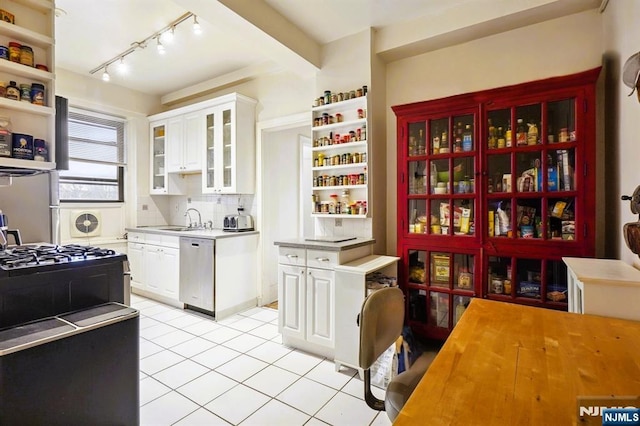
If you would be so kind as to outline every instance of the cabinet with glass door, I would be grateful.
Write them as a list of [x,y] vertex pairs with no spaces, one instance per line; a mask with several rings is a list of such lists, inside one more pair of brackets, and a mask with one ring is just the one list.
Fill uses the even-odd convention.
[[204,120],[203,124],[206,128],[204,150],[204,169],[202,175],[202,193],[236,194],[254,193],[255,184],[255,100],[234,93],[218,99],[220,104],[207,108],[204,113]]
[[[413,104],[393,107],[398,119],[398,251],[402,254],[400,283],[407,291],[409,321],[428,336],[441,337],[454,326],[456,297],[484,297],[494,300],[567,310],[566,268],[561,260],[562,256],[593,257],[600,241],[596,242],[596,186],[595,89],[599,68],[577,74]],[[473,257],[474,293],[456,293],[456,258],[459,254]],[[446,291],[433,285],[434,257],[450,265]],[[432,281],[415,282],[417,264]]]

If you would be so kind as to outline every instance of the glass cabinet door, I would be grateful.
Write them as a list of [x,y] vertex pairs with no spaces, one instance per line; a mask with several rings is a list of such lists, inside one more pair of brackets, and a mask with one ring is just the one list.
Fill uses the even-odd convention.
[[166,189],[166,182],[167,176],[165,156],[166,148],[166,138],[165,134],[166,130],[166,125],[164,124],[152,125],[152,187],[151,189],[152,193],[163,193]]
[[206,165],[205,170],[206,176],[203,180],[204,185],[203,189],[212,189],[216,188],[217,182],[216,174],[217,170],[216,163],[217,156],[215,147],[216,133],[216,112],[213,112],[206,114],[206,144],[205,161]]
[[229,107],[221,111],[222,119],[222,142],[223,176],[223,188],[233,188],[233,159],[232,130],[232,111]]

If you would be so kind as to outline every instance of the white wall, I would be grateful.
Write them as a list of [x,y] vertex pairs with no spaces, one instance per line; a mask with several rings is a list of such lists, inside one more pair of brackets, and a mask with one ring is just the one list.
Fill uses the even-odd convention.
[[640,15],[640,1],[610,1],[603,15],[604,50],[610,66],[608,82],[607,118],[610,129],[606,132],[609,140],[614,143],[614,148],[610,151],[613,170],[605,184],[613,210],[608,213],[608,217],[616,222],[617,235],[609,235],[608,238],[615,239],[618,252],[616,256],[625,262],[640,265],[639,258],[626,247],[622,234],[622,227],[625,223],[638,220],[637,216],[631,213],[628,202],[619,200],[622,194],[631,195],[637,185],[640,185],[640,169],[637,162],[640,157],[640,144],[637,139],[640,134],[640,103],[636,95],[627,97],[631,90],[624,85],[621,78],[622,66],[629,57],[640,50],[640,27],[637,20]]
[[387,180],[387,253],[397,253],[396,227],[397,211],[396,177],[397,173],[396,132],[396,119],[391,106],[433,99],[579,72],[600,66],[603,48],[602,35],[602,16],[593,10],[545,22],[390,63],[387,67]]
[[148,163],[149,140],[147,115],[157,112],[160,107],[160,98],[114,85],[107,84],[98,79],[59,68],[56,71],[56,94],[69,99],[69,105],[121,117],[127,119],[127,158],[125,203],[98,204],[66,203],[61,206],[61,236],[62,242],[74,241],[69,232],[69,218],[70,210],[85,209],[101,210],[104,228],[99,240],[94,239],[93,244],[115,239],[123,236],[125,227],[136,225],[136,201],[138,197],[148,194],[148,165],[145,169],[136,166],[141,162]]

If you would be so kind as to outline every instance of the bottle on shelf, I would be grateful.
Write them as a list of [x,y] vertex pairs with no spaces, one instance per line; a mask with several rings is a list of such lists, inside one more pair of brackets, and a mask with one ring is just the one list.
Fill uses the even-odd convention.
[[538,129],[537,125],[533,119],[530,119],[528,123],[527,124],[528,128],[527,135],[527,144],[530,145],[534,145],[538,144]]
[[341,211],[336,213],[349,214],[350,210],[350,205],[349,190],[345,188],[342,192],[340,201]]
[[511,147],[512,145],[512,135],[511,122],[509,119],[507,125],[505,132],[505,146],[507,147]]
[[495,149],[497,145],[497,138],[496,129],[493,125],[490,117],[488,120],[488,136],[487,145],[489,149]]
[[527,132],[524,124],[523,119],[519,118],[517,120],[517,124],[516,137],[517,141],[516,146],[522,146],[527,145]]
[[440,137],[439,128],[435,127],[433,132],[434,136],[432,139],[432,154],[439,154],[440,150]]
[[440,153],[449,153],[449,151],[448,132],[446,128],[442,131],[442,134],[440,142]]
[[412,131],[409,136],[409,145],[408,143],[409,156],[413,156],[417,154],[417,139],[414,133]]
[[474,150],[473,149],[473,134],[471,130],[471,125],[467,124],[463,133],[462,140],[462,150],[466,152]]
[[458,121],[456,128],[456,130],[454,140],[454,148],[453,152],[462,152],[462,144],[463,134],[462,123]]
[[419,155],[423,155],[427,152],[424,151],[426,150],[425,139],[423,129],[419,129],[419,132],[417,142],[417,154]]
[[506,144],[506,141],[502,126],[497,128],[497,139],[496,144],[497,148],[505,148]]

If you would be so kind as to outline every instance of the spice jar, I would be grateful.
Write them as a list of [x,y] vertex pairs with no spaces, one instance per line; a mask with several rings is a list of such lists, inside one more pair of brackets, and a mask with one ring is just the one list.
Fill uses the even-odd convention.
[[20,84],[20,100],[26,102],[31,102],[31,88],[29,84]]
[[20,63],[21,53],[21,46],[19,43],[15,42],[9,42],[9,60],[12,62]]
[[24,65],[26,65],[32,67],[34,66],[34,56],[32,48],[30,46],[22,45],[20,49],[20,63]]
[[6,83],[2,81],[0,81],[0,97],[6,97]]
[[7,46],[0,46],[0,59],[3,59],[8,60],[9,58],[9,50]]
[[6,89],[6,97],[7,99],[18,100],[20,99],[20,90],[17,85],[15,81],[10,81],[9,85]]

